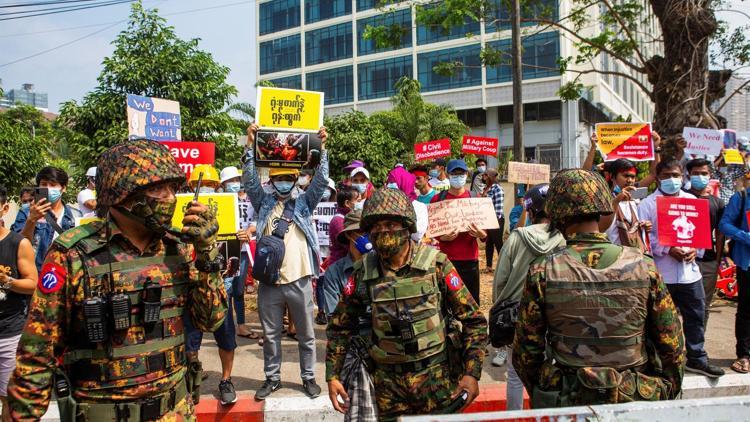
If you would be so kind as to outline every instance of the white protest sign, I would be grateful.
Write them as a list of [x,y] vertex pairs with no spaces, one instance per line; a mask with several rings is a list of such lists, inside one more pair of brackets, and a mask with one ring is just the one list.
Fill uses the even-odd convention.
[[427,237],[435,238],[452,232],[454,229],[460,232],[466,232],[471,223],[482,229],[498,229],[499,225],[493,204],[491,198],[466,198],[440,201],[428,205],[428,212],[429,218],[428,229],[426,233]]
[[245,230],[247,229],[251,222],[254,214],[254,210],[250,202],[238,202],[238,207],[239,221],[240,229]]
[[532,185],[543,183],[549,183],[550,179],[550,166],[546,164],[535,164],[510,161],[508,164],[508,182],[513,183],[518,183]]
[[723,134],[721,130],[686,127],[684,126],[682,135],[687,143],[685,150],[685,154],[707,155],[718,156],[721,154],[721,150],[724,145],[723,142]]
[[318,237],[319,245],[322,246],[330,246],[331,242],[328,235],[330,222],[336,213],[337,205],[335,202],[320,202],[313,213],[313,218],[316,224],[316,228]]

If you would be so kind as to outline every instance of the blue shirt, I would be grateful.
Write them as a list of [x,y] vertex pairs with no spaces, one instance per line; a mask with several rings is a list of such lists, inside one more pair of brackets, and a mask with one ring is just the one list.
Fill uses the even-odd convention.
[[341,294],[348,281],[349,278],[353,272],[353,262],[350,254],[348,254],[332,264],[325,272],[325,282],[323,288],[325,299],[325,311],[327,315],[331,315],[336,308],[339,302]]
[[[40,271],[48,250],[54,239],[55,232],[53,228],[50,224],[37,222],[34,231],[32,242],[32,246],[36,252],[35,263],[38,271]],[[62,220],[60,224],[63,230],[68,230],[75,227],[75,217],[81,217],[80,212],[64,204],[64,211]],[[18,233],[22,231],[28,218],[29,210],[19,209],[15,222],[11,225],[11,230]]]
[[746,213],[750,208],[750,190],[746,191],[744,205],[742,202],[741,196],[739,192],[734,194],[725,208],[722,218],[719,224],[719,229],[727,237],[734,241],[731,253],[731,258],[738,267],[746,272],[750,266],[750,234],[748,231]]

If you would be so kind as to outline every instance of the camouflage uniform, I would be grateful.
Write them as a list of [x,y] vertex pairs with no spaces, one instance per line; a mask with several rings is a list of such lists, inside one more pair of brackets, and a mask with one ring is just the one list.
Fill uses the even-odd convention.
[[[191,419],[194,412],[192,400],[186,393],[186,368],[183,331],[183,313],[188,310],[194,324],[203,331],[214,331],[222,324],[226,310],[226,294],[219,272],[199,272],[192,263],[193,247],[168,234],[163,237],[155,236],[142,252],[125,237],[114,222],[99,221],[74,228],[60,235],[49,250],[30,307],[28,319],[19,345],[16,368],[7,392],[13,420],[32,420],[40,418],[47,410],[53,384],[67,377],[72,398],[77,404],[77,419],[98,420],[115,420],[128,414],[131,419],[165,420]],[[185,178],[166,148],[137,141],[109,149],[98,162],[103,185],[97,180],[100,204],[114,206],[129,194],[123,191],[126,183],[132,189],[172,180],[181,181]],[[114,291],[128,295],[132,304],[129,328],[115,330],[107,320],[108,340],[91,344],[87,338],[82,303],[87,296],[108,295],[112,290],[109,277],[111,267]],[[154,287],[157,282],[161,290],[158,322],[145,323],[141,303],[144,283]],[[65,411],[70,402],[61,405],[61,418],[69,421],[72,416]]]
[[[651,258],[642,255],[638,249],[613,245],[603,233],[575,233],[567,239],[567,247],[537,259],[531,265],[520,306],[513,351],[513,364],[531,397],[533,407],[573,406],[646,400],[673,399],[679,394],[683,375],[684,353],[684,338],[674,304]],[[577,214],[611,213],[609,202],[603,195],[608,191],[602,179],[582,170],[563,171],[551,182],[546,209],[554,224]],[[549,350],[550,356],[545,359],[545,349]]]
[[[380,419],[391,420],[402,414],[438,413],[449,405],[460,378],[465,374],[480,379],[487,338],[486,319],[446,256],[433,248],[409,241],[411,253],[407,265],[397,271],[382,266],[377,252],[368,253],[355,266],[354,271],[343,291],[340,302],[331,317],[327,331],[326,381],[339,379],[350,337],[372,330],[372,335],[364,334],[371,342],[369,350],[374,366],[371,371]],[[411,230],[415,220],[413,208],[401,191],[387,189],[375,193],[365,206],[361,225],[365,231],[377,218],[401,216]],[[457,330],[454,319],[461,322],[462,330]],[[363,328],[359,322],[366,321]]]

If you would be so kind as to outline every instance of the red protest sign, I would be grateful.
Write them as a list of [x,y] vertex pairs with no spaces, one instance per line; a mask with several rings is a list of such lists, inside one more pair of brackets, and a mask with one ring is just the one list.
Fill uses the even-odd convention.
[[416,161],[431,160],[437,158],[451,155],[450,139],[448,138],[415,144],[414,148]]
[[177,142],[163,141],[162,144],[166,146],[174,157],[178,164],[185,173],[188,178],[196,164],[209,164],[213,165],[215,161],[215,144],[208,142]]
[[699,249],[708,249],[712,248],[709,201],[705,199],[701,199],[659,196],[657,200],[657,232],[660,245],[694,248]]
[[720,198],[720,181],[717,179],[710,179],[709,182],[708,186],[708,190],[709,194],[713,195],[718,198]]
[[496,156],[498,153],[499,139],[495,138],[472,136],[466,134],[463,138],[462,147],[462,152],[468,154],[485,155]]
[[597,146],[605,161],[613,161],[621,158],[625,158],[634,161],[643,161],[654,160],[654,151],[651,133],[651,123],[596,123]]

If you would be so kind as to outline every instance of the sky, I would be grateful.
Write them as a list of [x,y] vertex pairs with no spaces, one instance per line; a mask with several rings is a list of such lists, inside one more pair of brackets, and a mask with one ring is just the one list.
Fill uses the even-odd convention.
[[[130,8],[128,3],[106,7],[60,14],[5,21],[0,21],[0,77],[4,90],[18,88],[24,83],[34,83],[36,91],[49,93],[49,111],[58,112],[60,103],[72,99],[79,101],[97,85],[96,79],[101,70],[101,61],[113,51],[111,43],[127,23],[123,22],[110,27],[114,22],[127,19]],[[217,62],[230,68],[229,82],[238,88],[239,94],[235,101],[255,103],[256,66],[255,59],[255,0],[144,0],[144,6],[158,9],[182,39],[201,38],[200,48],[211,53]],[[731,0],[731,12],[718,12],[719,18],[728,20],[731,25],[750,24],[750,1]],[[28,0],[0,0],[0,6],[28,2]],[[22,58],[37,54],[36,57],[8,64]]]

